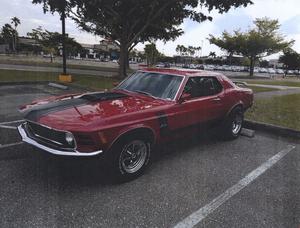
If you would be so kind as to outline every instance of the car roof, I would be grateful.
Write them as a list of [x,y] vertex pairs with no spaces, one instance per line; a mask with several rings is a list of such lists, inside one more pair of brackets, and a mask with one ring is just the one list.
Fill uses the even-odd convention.
[[218,76],[222,75],[222,74],[214,72],[202,70],[185,69],[177,68],[144,68],[138,71],[147,72],[159,73],[176,75],[183,76]]

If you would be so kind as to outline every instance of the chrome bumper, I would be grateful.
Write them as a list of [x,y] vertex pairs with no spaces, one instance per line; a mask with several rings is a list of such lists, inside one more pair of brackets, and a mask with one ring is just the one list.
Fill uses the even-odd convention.
[[22,142],[23,141],[38,148],[48,152],[55,155],[70,156],[80,156],[84,157],[93,156],[100,154],[104,151],[101,150],[92,152],[84,153],[80,152],[76,150],[72,151],[62,151],[51,148],[41,144],[30,138],[28,136],[26,132],[23,127],[23,123],[22,125],[18,126],[18,130],[22,138]]

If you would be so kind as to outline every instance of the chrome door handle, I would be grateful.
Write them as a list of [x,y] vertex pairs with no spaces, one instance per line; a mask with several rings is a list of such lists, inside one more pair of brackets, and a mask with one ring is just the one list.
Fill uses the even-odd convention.
[[214,101],[221,101],[221,98],[217,97],[218,98],[211,99]]

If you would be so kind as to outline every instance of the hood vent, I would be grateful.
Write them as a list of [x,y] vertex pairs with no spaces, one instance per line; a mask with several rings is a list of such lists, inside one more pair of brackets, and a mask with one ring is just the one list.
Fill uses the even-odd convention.
[[82,99],[87,100],[92,102],[96,101],[100,101],[113,100],[123,98],[129,96],[124,94],[111,92],[109,93],[94,93],[86,94],[80,97]]

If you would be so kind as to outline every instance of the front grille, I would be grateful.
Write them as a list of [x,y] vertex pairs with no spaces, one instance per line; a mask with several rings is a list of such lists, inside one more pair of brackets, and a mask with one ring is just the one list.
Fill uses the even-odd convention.
[[53,148],[57,148],[61,149],[70,150],[75,148],[75,141],[71,144],[68,143],[65,138],[66,138],[66,132],[53,129],[31,122],[27,122],[26,125],[26,130],[29,137],[40,142],[40,143],[44,144]]

